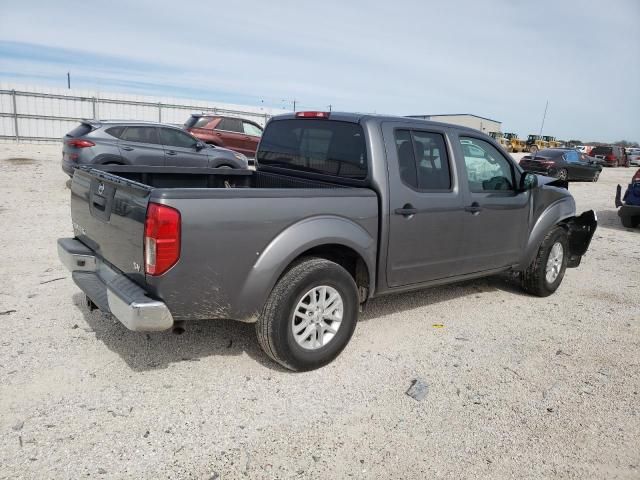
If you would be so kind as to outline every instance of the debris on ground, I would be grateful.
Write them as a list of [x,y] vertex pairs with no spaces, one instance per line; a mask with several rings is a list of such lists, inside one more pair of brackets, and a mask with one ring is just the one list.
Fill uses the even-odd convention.
[[407,395],[413,398],[417,401],[423,401],[426,396],[428,392],[428,385],[420,379],[415,379],[412,384],[410,388],[406,392]]

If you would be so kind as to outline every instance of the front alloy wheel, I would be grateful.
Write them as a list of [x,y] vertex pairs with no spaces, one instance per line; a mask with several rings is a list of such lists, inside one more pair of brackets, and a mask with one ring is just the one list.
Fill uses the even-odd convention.
[[545,270],[545,278],[548,284],[553,284],[562,270],[563,261],[564,257],[564,249],[562,243],[558,241],[552,247],[549,254]]

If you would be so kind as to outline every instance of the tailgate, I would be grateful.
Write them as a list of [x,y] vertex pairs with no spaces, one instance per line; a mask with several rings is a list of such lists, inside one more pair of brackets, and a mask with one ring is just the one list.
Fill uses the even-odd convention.
[[145,285],[143,239],[146,213],[151,187],[107,173],[92,169],[78,169],[73,177],[71,187],[71,211],[74,233],[77,239],[94,251],[97,256],[114,266],[140,285]]

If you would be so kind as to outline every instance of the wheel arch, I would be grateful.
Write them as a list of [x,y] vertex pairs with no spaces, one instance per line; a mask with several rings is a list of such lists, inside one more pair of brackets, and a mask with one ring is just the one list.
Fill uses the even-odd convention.
[[537,218],[530,232],[524,251],[520,265],[520,269],[526,269],[536,256],[537,251],[548,232],[558,224],[568,229],[568,222],[571,218],[575,218],[575,203],[571,197],[564,197],[557,200],[547,207]]
[[251,311],[247,312],[250,316],[256,316],[261,310],[273,288],[282,275],[302,258],[312,256],[328,259],[341,265],[352,275],[360,293],[360,301],[364,301],[374,294],[376,263],[376,239],[357,223],[342,217],[334,216],[321,216],[303,220],[290,226],[273,239],[259,255],[244,284],[238,299],[246,305],[251,305]]

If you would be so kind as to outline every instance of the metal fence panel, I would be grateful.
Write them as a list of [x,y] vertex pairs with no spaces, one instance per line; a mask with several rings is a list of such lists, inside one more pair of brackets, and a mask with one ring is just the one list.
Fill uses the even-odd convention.
[[264,126],[267,120],[273,115],[286,112],[286,110],[164,97],[159,97],[97,92],[77,89],[68,90],[45,87],[24,86],[0,82],[0,142],[13,141],[57,142],[82,119],[108,119],[152,121],[180,125],[193,113],[210,113],[245,118]]

